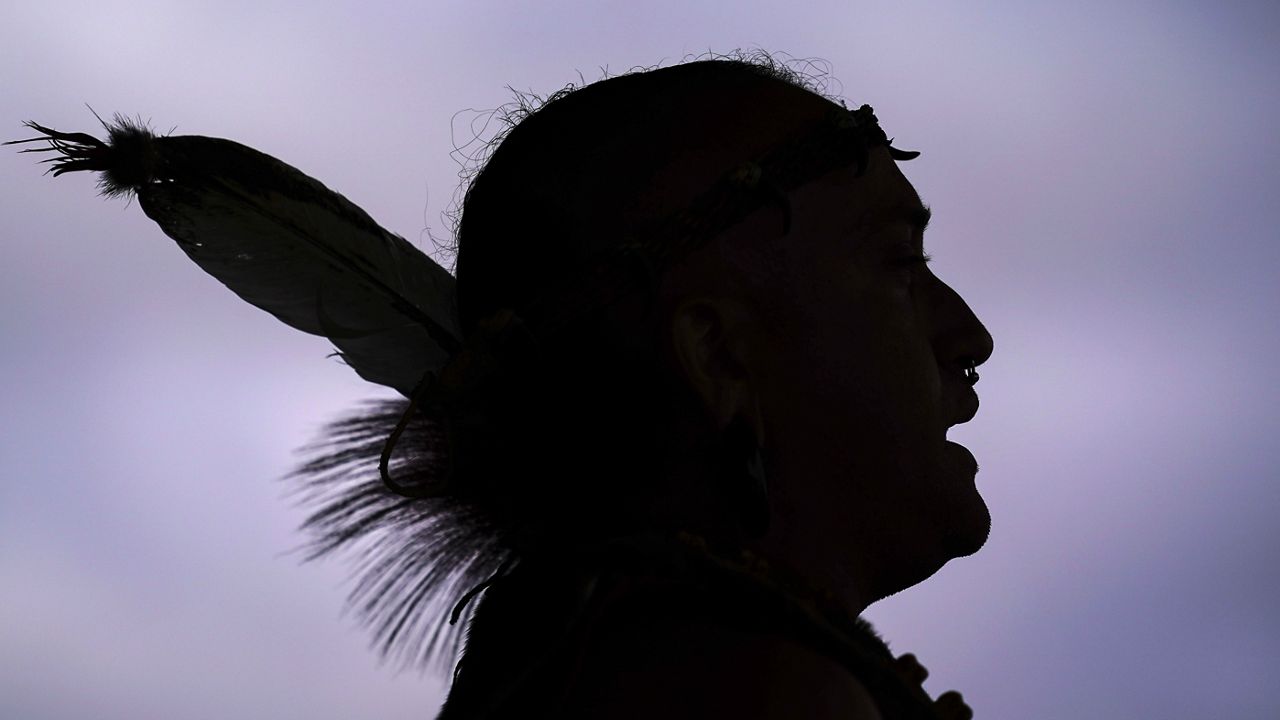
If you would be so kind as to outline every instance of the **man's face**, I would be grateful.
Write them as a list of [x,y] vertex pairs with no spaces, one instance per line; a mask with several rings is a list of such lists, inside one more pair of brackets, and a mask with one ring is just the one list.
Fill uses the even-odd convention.
[[950,559],[975,552],[986,541],[991,517],[975,486],[976,463],[966,449],[946,440],[948,426],[969,420],[977,410],[978,398],[965,376],[965,366],[987,360],[993,340],[962,299],[922,263],[924,206],[884,147],[873,150],[864,176],[855,178],[852,166],[838,170],[792,192],[793,226],[790,234],[773,240],[790,244],[791,285],[785,292],[785,316],[761,344],[761,398],[775,518],[787,527],[777,542],[815,554],[810,562],[834,566],[873,600],[923,580]]

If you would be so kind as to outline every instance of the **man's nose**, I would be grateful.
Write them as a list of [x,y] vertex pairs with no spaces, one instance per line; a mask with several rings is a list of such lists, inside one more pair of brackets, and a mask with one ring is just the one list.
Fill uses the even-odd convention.
[[940,292],[935,319],[935,347],[939,363],[945,367],[975,367],[987,361],[994,349],[992,336],[962,297],[949,286],[939,280]]

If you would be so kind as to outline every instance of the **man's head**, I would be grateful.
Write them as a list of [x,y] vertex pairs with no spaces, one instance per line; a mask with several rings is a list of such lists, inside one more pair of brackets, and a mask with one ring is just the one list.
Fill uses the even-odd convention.
[[[716,528],[732,522],[704,479],[714,471],[713,440],[736,417],[746,420],[763,448],[773,515],[770,530],[758,547],[860,606],[931,575],[948,559],[973,552],[985,541],[990,517],[974,486],[972,457],[944,439],[947,427],[971,417],[978,403],[963,370],[988,358],[992,339],[962,300],[921,262],[924,207],[884,146],[877,146],[861,176],[849,164],[789,192],[791,227],[784,237],[780,210],[764,205],[662,274],[653,297],[620,306],[585,337],[611,350],[575,349],[577,392],[596,401],[573,405],[594,449],[583,457],[657,470],[646,510],[681,523]],[[537,277],[544,285],[581,268],[583,259],[686,206],[730,168],[761,155],[825,115],[833,102],[801,86],[726,63],[701,63],[609,80],[617,87],[574,92],[517,126],[473,185],[459,230],[459,300],[465,326],[495,307],[528,303]],[[528,142],[553,122],[564,146]],[[495,218],[496,198],[516,203],[507,219]],[[528,194],[516,199],[510,188],[523,176]],[[525,243],[515,243],[513,216],[523,223]],[[596,490],[610,479],[596,468]],[[502,153],[521,134],[517,153]],[[617,348],[634,350],[629,364]]]

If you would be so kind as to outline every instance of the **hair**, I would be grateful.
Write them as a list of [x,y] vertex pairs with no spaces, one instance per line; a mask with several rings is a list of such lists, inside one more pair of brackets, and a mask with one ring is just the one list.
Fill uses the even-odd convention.
[[[522,108],[490,157],[468,182],[456,231],[456,266],[458,305],[463,334],[470,336],[482,319],[505,307],[528,319],[532,304],[550,289],[572,284],[585,274],[589,260],[647,230],[655,219],[653,207],[644,200],[653,178],[675,154],[707,139],[689,109],[712,89],[731,95],[747,95],[764,83],[779,82],[812,92],[800,76],[763,54],[753,59],[715,59],[629,73],[576,89],[562,89],[536,108]],[[477,446],[471,462],[488,498],[504,496],[526,515],[531,507],[554,527],[564,528],[570,518],[605,519],[604,503],[634,507],[645,492],[626,481],[651,482],[659,459],[655,450],[668,444],[658,420],[678,389],[657,369],[658,325],[652,322],[657,273],[632,302],[640,312],[600,312],[558,337],[540,337],[540,357],[523,365],[484,424],[491,443],[472,437]],[[518,464],[506,463],[513,448],[520,448]],[[558,404],[561,410],[549,424],[548,412]],[[710,125],[724,124],[726,117],[713,117]],[[541,463],[530,460],[547,450]],[[573,423],[575,413],[587,420]],[[544,481],[554,471],[555,483]]]
[[[641,131],[636,107],[644,103],[644,97],[628,97],[637,82],[650,82],[649,90],[659,95],[647,99],[660,102],[675,82],[695,82],[694,77],[701,74],[701,80],[772,80],[843,105],[845,100],[829,86],[840,84],[830,73],[826,62],[818,59],[779,59],[784,53],[772,54],[758,49],[753,51],[711,52],[685,60],[680,64],[666,68],[660,65],[635,67],[624,73],[612,76],[604,69],[602,79],[588,84],[579,76],[579,84],[570,83],[546,96],[507,88],[515,97],[507,104],[479,114],[481,129],[471,140],[459,146],[455,143],[453,156],[460,166],[458,187],[451,205],[443,213],[454,238],[452,242],[437,243],[437,247],[454,260],[454,272],[462,241],[462,220],[464,215],[473,215],[472,195],[482,176],[489,177],[500,172],[491,167],[500,147],[515,162],[526,140],[507,141],[523,123],[536,116],[545,121],[550,112],[566,104],[579,106],[571,109],[590,113],[578,119],[580,125],[595,125],[591,134],[622,128],[633,133]],[[561,140],[547,155],[562,155],[569,144],[586,145],[581,140],[566,136],[567,126],[539,128],[545,140]],[[520,169],[526,179],[533,174],[539,182],[545,178],[537,168]],[[501,128],[489,138],[482,137],[485,130],[495,122]],[[562,180],[568,177],[562,167],[552,167]],[[633,125],[625,129],[620,119],[632,119]],[[581,107],[584,102],[596,103],[594,108]],[[563,103],[572,96],[575,103]],[[527,127],[518,134],[530,134]],[[640,161],[659,159],[639,157]]]
[[[651,316],[659,274],[650,268],[648,289],[632,300],[627,322],[617,312],[593,315],[560,337],[538,337],[538,353],[486,389],[485,413],[469,418],[424,410],[412,417],[391,463],[397,477],[426,481],[451,465],[454,491],[440,497],[406,498],[392,494],[379,481],[374,460],[405,408],[405,401],[383,401],[329,426],[323,441],[307,447],[314,455],[292,474],[304,479],[307,501],[319,507],[307,520],[313,558],[344,548],[359,557],[359,579],[350,599],[374,633],[381,650],[409,664],[430,659],[459,641],[434,608],[519,557],[627,527],[652,498],[654,480],[673,441],[671,415],[689,396],[656,360],[658,326]],[[461,328],[468,337],[495,310],[529,312],[542,293],[578,278],[595,255],[642,232],[660,209],[645,191],[675,152],[692,152],[734,108],[717,108],[706,118],[689,112],[710,91],[744,98],[763,85],[776,82],[837,103],[827,92],[826,75],[811,73],[812,61],[784,62],[759,51],[716,56],[666,68],[641,68],[585,86],[569,85],[545,98],[519,93],[514,104],[497,111],[505,127],[461,173],[464,190],[455,217],[453,253]],[[766,282],[768,278],[746,272],[748,281]],[[766,269],[774,262],[745,263]]]

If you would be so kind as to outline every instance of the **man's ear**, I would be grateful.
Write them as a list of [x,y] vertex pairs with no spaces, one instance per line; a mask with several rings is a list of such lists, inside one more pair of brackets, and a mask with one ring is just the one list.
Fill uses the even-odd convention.
[[760,408],[759,388],[752,367],[759,361],[751,355],[756,346],[752,341],[758,325],[749,307],[739,300],[722,297],[699,297],[682,301],[671,314],[670,337],[677,370],[703,406],[714,431],[723,430],[738,415],[743,415],[752,426],[758,443],[763,445],[763,419]]

